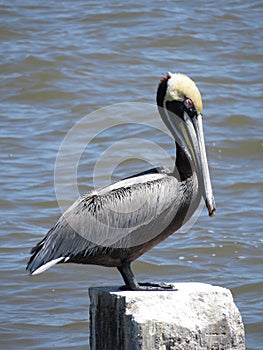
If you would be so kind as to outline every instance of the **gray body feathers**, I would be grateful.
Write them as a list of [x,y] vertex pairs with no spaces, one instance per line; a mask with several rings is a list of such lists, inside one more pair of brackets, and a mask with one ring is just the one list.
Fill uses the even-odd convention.
[[92,191],[81,197],[61,216],[57,223],[37,246],[32,249],[30,259],[27,268],[31,273],[41,272],[56,263],[67,262],[74,262],[86,264],[95,264],[107,266],[119,266],[125,261],[132,261],[174,232],[193,214],[200,200],[197,195],[197,181],[195,175],[186,181],[181,182],[172,174],[164,173],[163,169],[152,169],[144,173],[139,174],[98,190]]

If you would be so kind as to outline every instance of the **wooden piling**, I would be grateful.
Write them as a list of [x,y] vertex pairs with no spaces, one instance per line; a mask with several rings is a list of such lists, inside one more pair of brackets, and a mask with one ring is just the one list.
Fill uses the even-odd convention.
[[174,285],[177,291],[121,291],[116,287],[97,287],[88,289],[91,303],[90,308],[90,338],[91,350],[225,350],[245,350],[245,339],[244,328],[240,314],[233,300],[231,292],[226,288],[199,283],[175,283]]

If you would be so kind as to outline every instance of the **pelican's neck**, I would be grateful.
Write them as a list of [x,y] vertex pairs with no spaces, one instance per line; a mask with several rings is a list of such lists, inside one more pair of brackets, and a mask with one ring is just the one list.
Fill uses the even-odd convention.
[[[174,127],[171,123],[171,120],[167,116],[168,113],[165,112],[169,106],[164,106],[164,102],[167,89],[167,85],[168,81],[172,76],[168,73],[167,76],[163,77],[158,87],[156,99],[157,104],[159,113],[163,121],[167,127],[170,131],[176,141],[177,136]],[[176,156],[175,167],[173,173],[177,178],[179,173],[179,181],[184,181],[193,176],[194,169],[192,169],[191,164],[187,156],[181,146],[175,141],[176,147]],[[183,120],[184,109],[183,102],[173,101],[173,109],[170,102],[170,111]]]
[[174,173],[180,174],[179,175],[180,179],[180,181],[184,181],[193,176],[193,170],[191,166],[190,162],[187,156],[181,146],[177,143],[176,144],[176,157]]

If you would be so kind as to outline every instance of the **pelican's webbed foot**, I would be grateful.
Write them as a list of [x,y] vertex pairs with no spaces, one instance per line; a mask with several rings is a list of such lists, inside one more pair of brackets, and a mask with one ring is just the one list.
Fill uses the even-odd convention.
[[125,290],[142,291],[177,291],[177,289],[174,285],[166,283],[151,283],[148,282],[144,283],[137,283],[139,284],[135,286],[125,285],[120,287],[121,290]]
[[164,291],[176,291],[177,289],[174,285],[166,283],[151,283],[145,282],[147,283],[139,283],[140,290]]

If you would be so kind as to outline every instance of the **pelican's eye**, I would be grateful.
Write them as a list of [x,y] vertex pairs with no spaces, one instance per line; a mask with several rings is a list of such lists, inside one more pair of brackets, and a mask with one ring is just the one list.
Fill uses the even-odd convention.
[[190,116],[190,117],[194,117],[196,114],[196,110],[193,102],[190,98],[186,97],[185,96],[184,103],[183,101],[185,107],[187,111]]
[[190,110],[194,109],[194,105],[192,100],[191,99],[186,97],[184,100],[184,104],[186,108]]

